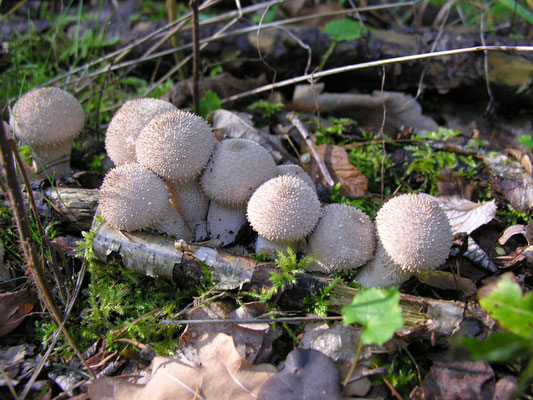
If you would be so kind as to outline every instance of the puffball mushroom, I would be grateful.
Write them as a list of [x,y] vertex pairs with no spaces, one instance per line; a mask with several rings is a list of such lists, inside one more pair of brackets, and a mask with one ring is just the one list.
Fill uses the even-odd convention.
[[207,201],[199,186],[191,182],[198,178],[207,164],[216,144],[216,140],[209,125],[201,118],[188,112],[177,110],[156,115],[142,130],[137,140],[136,153],[138,162],[166,180],[173,194],[173,201],[198,238],[205,235],[205,226],[201,221],[205,221],[207,210]]
[[[416,194],[405,194],[393,198],[386,202],[376,215],[376,226],[379,239],[378,250],[373,260],[360,271],[356,278],[364,286],[389,287],[407,280],[411,275],[435,269],[447,259],[452,243],[452,233],[450,224],[446,215],[437,203],[424,196]],[[398,279],[390,279],[388,283],[384,276],[393,272],[384,273],[385,268],[388,271],[394,271]]]
[[179,110],[172,104],[162,100],[150,98],[141,98],[130,100],[125,102],[114,115],[109,124],[106,132],[105,141],[105,146],[107,154],[117,167],[126,163],[136,162],[136,141],[143,127],[157,115],[165,112]]
[[266,149],[254,142],[246,139],[226,139],[218,144],[201,178],[201,183],[204,191],[209,198],[223,205],[232,206],[244,206],[256,188],[269,179],[277,175],[276,166],[273,158]]
[[278,176],[283,175],[287,175],[296,177],[302,179],[306,183],[316,192],[316,187],[314,182],[307,172],[301,167],[297,165],[293,164],[287,164],[283,165],[279,165],[276,167]]
[[295,242],[304,238],[315,228],[320,216],[320,203],[316,194],[302,179],[285,175],[271,179],[259,186],[250,199],[247,208],[247,217],[253,229],[266,239],[276,242]]
[[424,196],[416,194],[404,194],[393,198],[386,202],[376,215],[376,225],[378,234],[385,250],[394,262],[410,272],[420,272],[433,269],[444,263],[448,256],[452,245],[452,233],[449,219],[437,203]]
[[368,261],[372,256],[375,246],[375,231],[374,226],[369,217],[362,211],[355,207],[344,204],[329,204],[323,208],[322,216],[316,228],[308,239],[308,253],[315,255],[312,265],[309,269],[330,273],[346,269],[359,267]]
[[180,229],[186,226],[178,212],[172,208],[169,200],[170,193],[164,181],[155,174],[138,163],[128,163],[110,170],[104,178],[100,191],[100,202],[99,209],[102,217],[107,223],[117,229],[127,231],[134,231],[152,227],[157,231],[169,234],[182,235],[184,239],[193,237],[188,230]]
[[61,89],[53,87],[33,89],[25,94],[14,104],[10,114],[10,124],[16,136],[21,142],[30,146],[33,152],[33,165],[36,170],[43,166],[49,176],[55,175],[60,176],[70,172],[70,154],[73,141],[83,127],[85,115],[80,103],[73,95]]

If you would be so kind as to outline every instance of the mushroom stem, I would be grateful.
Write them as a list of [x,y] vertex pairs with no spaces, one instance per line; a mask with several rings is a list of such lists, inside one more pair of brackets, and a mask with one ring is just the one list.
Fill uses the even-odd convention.
[[185,223],[183,219],[179,213],[173,206],[169,200],[167,206],[162,210],[162,217],[159,222],[151,226],[151,229],[158,233],[163,233],[169,236],[174,236],[178,239],[182,239],[186,241],[192,241],[193,237],[191,232]]
[[188,227],[193,234],[196,241],[206,240],[207,236],[207,224],[206,220],[209,204],[209,200],[203,190],[198,180],[188,181],[189,182],[170,181],[167,183],[172,194],[172,201],[174,205],[179,211]]
[[39,174],[38,176],[46,175],[49,179],[55,176],[61,176],[70,173],[70,154],[73,141],[68,141],[49,145],[38,146],[34,145],[32,148],[33,152],[32,161],[32,167]]
[[234,207],[223,205],[215,201],[211,200],[207,216],[208,229],[212,239],[219,239],[225,245],[232,243],[235,239],[240,229],[246,222],[246,208],[242,207]]

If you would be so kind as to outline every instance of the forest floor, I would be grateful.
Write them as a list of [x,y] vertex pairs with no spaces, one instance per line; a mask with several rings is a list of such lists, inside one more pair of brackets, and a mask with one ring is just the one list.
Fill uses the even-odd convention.
[[[281,1],[256,2],[208,1],[199,5],[199,44],[194,44],[193,4],[129,0],[94,4],[35,1],[0,3],[0,63],[3,128],[11,139],[10,115],[15,102],[28,90],[52,85],[69,91],[80,101],[86,115],[85,125],[72,147],[70,174],[50,180],[28,168],[29,186],[13,184],[6,176],[14,157],[2,157],[0,232],[0,397],[20,399],[205,398],[316,399],[321,398],[500,399],[533,398],[533,117],[533,10],[531,2],[379,2]],[[99,185],[114,166],[105,149],[106,129],[114,114],[128,100],[146,96],[165,100],[207,119],[217,139],[246,138],[264,146],[278,164],[299,164],[312,177],[321,204],[344,203],[364,211],[372,221],[385,203],[399,194],[414,193],[432,196],[450,220],[454,240],[446,263],[388,290],[363,289],[356,281],[357,269],[328,274],[305,271],[310,261],[303,252],[287,250],[276,255],[253,252],[257,234],[245,223],[231,244],[223,246],[215,239],[190,244],[154,233],[116,231],[96,217]],[[13,148],[24,162],[32,162],[32,147],[20,142]],[[17,207],[16,193],[28,204]]]

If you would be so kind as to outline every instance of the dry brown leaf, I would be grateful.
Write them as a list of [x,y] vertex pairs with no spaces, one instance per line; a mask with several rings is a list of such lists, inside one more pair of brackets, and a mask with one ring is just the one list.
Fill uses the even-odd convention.
[[[345,149],[339,146],[333,145],[319,145],[317,148],[319,153],[336,183],[340,182],[342,186],[340,190],[340,194],[352,199],[364,196],[367,192],[368,181],[361,171],[351,164],[349,160],[348,155]],[[321,176],[318,171],[318,165],[313,161],[308,171],[311,177]],[[326,181],[321,183],[327,188]]]
[[14,292],[0,293],[0,336],[6,335],[15,329],[24,319],[27,314],[30,313],[37,299],[35,291],[30,286]]
[[476,294],[477,288],[475,284],[469,279],[455,275],[447,271],[426,271],[416,275],[420,281],[430,286],[442,289],[451,290],[460,290],[467,296]]
[[211,333],[203,336],[198,343],[198,353],[201,365],[196,365],[183,357],[156,357],[152,363],[152,374],[150,380],[144,385],[138,385],[115,378],[104,378],[96,380],[89,388],[89,395],[92,400],[138,400],[203,399],[242,400],[256,397],[261,386],[268,378],[276,373],[276,368],[269,364],[252,365],[240,356],[235,347],[231,336],[221,333],[215,334]]

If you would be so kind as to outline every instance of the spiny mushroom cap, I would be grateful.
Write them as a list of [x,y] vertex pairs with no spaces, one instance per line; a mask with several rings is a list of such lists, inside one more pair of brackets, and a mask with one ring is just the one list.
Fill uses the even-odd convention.
[[165,179],[173,181],[183,182],[194,179],[200,175],[208,161],[216,144],[216,140],[208,124],[201,118],[188,112],[177,110],[159,114],[152,119],[142,130],[137,140],[136,153],[138,162]]
[[131,231],[139,230],[156,224],[161,220],[163,213],[168,207],[170,193],[165,183],[158,176],[141,165],[136,163],[129,163],[110,170],[105,177],[100,190],[100,211],[103,218],[108,224],[120,230]]
[[384,289],[399,285],[408,280],[412,275],[412,273],[404,269],[392,260],[383,247],[382,243],[378,240],[376,247],[375,257],[367,264],[360,268],[355,278],[361,286],[368,288],[373,287]]
[[322,216],[315,230],[309,237],[309,252],[316,255],[315,262],[323,268],[324,272],[335,272],[343,269],[359,267],[369,260],[373,253],[375,245],[375,231],[374,226],[369,217],[363,212],[355,207],[344,204],[330,204],[323,208]]
[[279,165],[276,167],[278,176],[283,175],[287,175],[296,177],[302,179],[306,183],[316,192],[316,187],[312,179],[303,168],[297,165],[293,164],[288,164],[286,165]]
[[85,115],[80,103],[73,95],[61,89],[52,87],[31,90],[23,95],[14,105],[10,117],[10,123],[17,138],[26,141],[33,146],[42,146],[72,141],[83,127]]
[[245,205],[256,188],[269,179],[277,175],[275,162],[270,154],[266,149],[254,142],[246,139],[226,139],[218,144],[201,178],[201,184],[207,196],[219,203],[231,206]]
[[410,272],[416,272],[435,269],[447,259],[452,243],[452,233],[450,224],[446,215],[437,203],[424,196],[415,194],[405,194],[393,198],[383,205],[377,214],[376,219],[377,232],[385,250],[394,262]]
[[247,216],[252,228],[262,236],[271,241],[296,241],[305,237],[315,228],[320,216],[320,203],[316,194],[302,179],[283,175],[267,181],[256,190],[250,199],[247,209]]
[[162,100],[150,98],[140,98],[126,101],[114,115],[109,124],[106,132],[105,143],[106,152],[110,159],[118,166],[127,163],[136,162],[136,141],[143,127],[157,115],[169,111],[175,111],[178,109],[172,104]]

